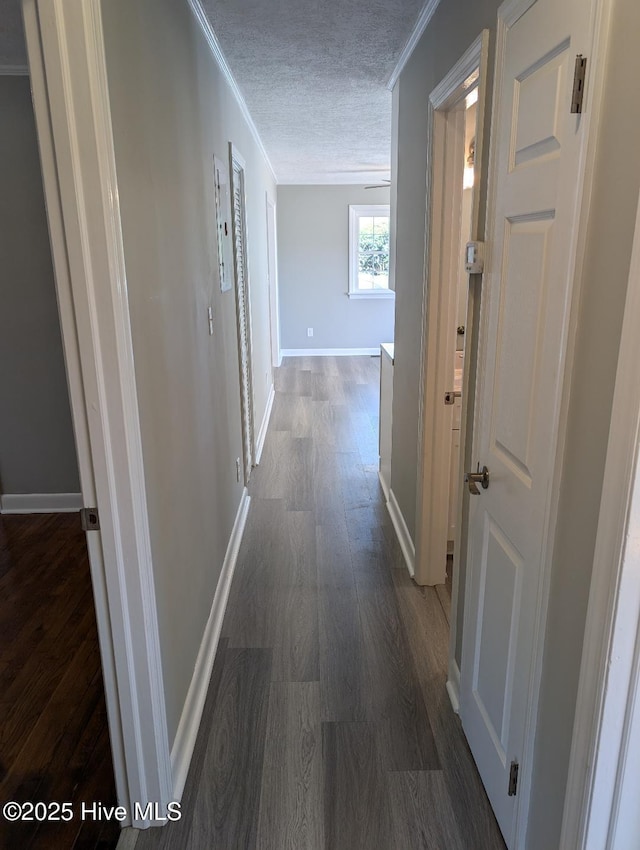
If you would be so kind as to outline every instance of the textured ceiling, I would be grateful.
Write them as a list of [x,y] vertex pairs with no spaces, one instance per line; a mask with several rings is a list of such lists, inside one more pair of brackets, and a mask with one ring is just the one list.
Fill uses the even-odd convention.
[[[372,182],[389,174],[391,125],[391,95],[385,86],[421,11],[424,0],[201,0],[264,144],[280,183]],[[0,67],[26,64],[19,0],[0,0]]]
[[368,182],[389,174],[391,118],[391,95],[385,87],[422,8],[423,0],[201,0],[266,148],[279,182]]

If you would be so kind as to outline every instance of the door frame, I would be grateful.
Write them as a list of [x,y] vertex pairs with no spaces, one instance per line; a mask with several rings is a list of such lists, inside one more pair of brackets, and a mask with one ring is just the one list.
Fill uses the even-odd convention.
[[[576,201],[576,214],[571,251],[569,319],[564,342],[564,355],[561,362],[563,389],[561,396],[553,473],[549,489],[548,526],[545,533],[535,617],[535,637],[532,649],[532,668],[528,691],[529,696],[515,807],[514,850],[525,847],[533,777],[534,750],[545,640],[545,625],[549,599],[558,506],[565,448],[567,440],[567,425],[583,273],[583,268],[594,179],[598,130],[603,98],[603,82],[607,43],[609,10],[612,0],[593,0],[593,14],[587,78],[581,120],[585,129],[585,139],[579,168],[580,178]],[[486,267],[490,267],[490,252],[496,205],[496,186],[493,177],[497,169],[496,126],[499,119],[500,80],[505,59],[505,42],[508,28],[526,12],[537,0],[505,0],[498,10],[490,136],[492,140],[488,173],[488,192],[485,241],[487,245]],[[478,343],[481,349],[486,335],[487,311],[484,304],[480,318]],[[477,399],[482,398],[482,385],[487,376],[481,370],[482,361],[478,356]],[[468,605],[464,611],[463,634],[468,637],[472,630]],[[465,599],[470,598],[472,572],[467,569]],[[472,436],[469,460],[476,460]],[[471,415],[472,422],[479,417],[478,411]],[[471,541],[467,540],[467,564]],[[464,519],[467,533],[468,512]]]
[[[471,89],[478,88],[476,137],[475,178],[478,191],[474,192],[472,212],[472,238],[480,239],[483,175],[484,127],[487,120],[487,72],[489,65],[489,30],[484,30],[429,96],[427,134],[430,143],[427,177],[427,211],[428,221],[423,303],[423,328],[419,410],[419,460],[416,514],[416,551],[414,580],[421,585],[444,584],[446,572],[450,475],[451,407],[444,405],[444,393],[453,389],[453,351],[455,347],[455,312],[458,287],[450,284],[459,266],[460,230],[459,226],[464,162],[464,122],[451,110]],[[457,575],[461,553],[460,539],[463,493],[459,488],[452,596],[452,615],[455,621],[458,589]],[[465,380],[462,399],[462,422],[466,423],[473,384],[467,380],[467,358],[470,354],[471,323],[467,322],[470,335],[465,338]],[[455,156],[447,156],[447,138],[452,130],[454,135]],[[464,459],[466,437],[465,428],[461,428],[460,458]],[[458,184],[461,192],[450,192]],[[455,633],[454,621],[450,630]]]
[[128,812],[126,823],[145,828],[156,822],[136,815],[134,803],[157,803],[161,812],[173,798],[173,780],[167,725],[138,406],[109,100],[100,1],[92,0],[72,8],[62,0],[23,0],[23,12],[63,341],[84,505],[99,507],[100,531],[87,534],[118,799]]
[[[49,121],[42,126],[44,114],[38,109],[37,119],[37,137],[43,188],[46,193],[46,213],[52,259],[55,264],[55,290],[73,429],[83,506],[87,507],[97,505],[95,479],[92,464],[84,393],[68,266],[64,253],[54,259],[54,252],[59,252],[64,244],[64,237],[60,197],[56,184],[45,188],[45,183],[55,172],[55,159]],[[114,651],[108,619],[108,606],[100,531],[86,535],[93,595],[99,636],[100,652],[116,790],[119,801],[127,798],[127,779],[125,768],[122,728],[118,708]],[[13,66],[9,69],[0,67],[0,75],[29,77],[35,114],[37,102],[42,102],[45,84],[41,53],[30,52],[30,66]],[[38,25],[32,19],[34,7],[30,4],[24,7],[25,28]]]
[[[231,199],[231,215],[235,297],[240,389],[243,431],[244,475],[244,485],[248,486],[251,470],[257,464],[256,455],[255,404],[253,385],[252,327],[251,316],[250,278],[247,243],[248,238],[247,227],[245,181],[246,162],[234,144],[229,141],[229,155]],[[247,395],[251,410],[244,412],[241,321],[238,282],[238,254],[237,250],[235,205],[236,173],[239,177],[241,201],[241,213],[244,239],[242,246],[243,250],[244,292],[244,305],[247,345],[246,355],[248,379]],[[249,424],[249,433],[244,435],[245,414]]]
[[280,340],[279,296],[277,250],[277,214],[276,201],[271,198],[267,191],[265,195],[266,202],[268,274],[269,278],[269,295],[272,367],[279,367],[282,362],[282,356]]
[[[626,298],[598,525],[579,685],[561,843],[568,850],[612,850],[624,824],[620,819],[633,782],[635,800],[640,777],[630,743],[632,730],[640,725],[640,571],[638,567],[638,541],[640,537],[640,385],[637,380],[637,367],[640,357],[640,338],[637,333],[637,317],[640,311],[640,202],[639,198],[629,282]],[[627,766],[635,766],[636,774],[632,779],[627,772]]]

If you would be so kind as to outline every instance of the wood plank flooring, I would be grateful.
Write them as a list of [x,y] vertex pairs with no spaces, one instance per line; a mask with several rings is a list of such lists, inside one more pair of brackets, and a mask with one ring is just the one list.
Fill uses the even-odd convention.
[[184,795],[182,822],[139,833],[136,850],[484,850],[505,849],[461,729],[445,692],[449,622],[437,591],[417,588],[408,576],[382,497],[377,475],[379,357],[339,358],[286,358],[276,377],[276,399],[260,466],[253,471],[250,487],[252,501],[196,749]]
[[30,822],[10,824],[0,816],[0,847],[8,849],[109,850],[117,845],[120,825],[80,820],[80,802],[100,802],[109,806],[116,801],[101,668],[86,542],[77,514],[0,516],[0,802],[72,802],[76,815],[70,822]]

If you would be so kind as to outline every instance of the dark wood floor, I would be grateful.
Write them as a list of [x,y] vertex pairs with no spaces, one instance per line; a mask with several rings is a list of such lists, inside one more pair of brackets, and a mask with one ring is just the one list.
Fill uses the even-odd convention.
[[135,850],[217,848],[224,850],[498,850],[504,846],[456,716],[445,691],[448,636],[446,596],[414,585],[405,569],[377,479],[378,358],[287,358],[277,374],[276,399],[261,463],[250,481],[252,501],[196,750],[183,800],[183,819],[178,823],[140,833]]
[[109,850],[117,845],[119,826],[80,820],[80,802],[115,803],[115,791],[86,542],[78,514],[0,516],[0,804],[10,801],[28,802],[72,802],[77,815],[69,823],[8,823],[0,814],[0,847],[10,850],[59,850]]

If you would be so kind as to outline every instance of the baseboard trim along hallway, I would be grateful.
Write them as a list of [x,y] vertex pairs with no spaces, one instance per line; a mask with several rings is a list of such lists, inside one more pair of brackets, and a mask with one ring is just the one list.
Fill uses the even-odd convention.
[[375,348],[337,348],[315,349],[284,349],[280,352],[282,357],[327,356],[325,357],[336,356],[379,356],[380,352],[380,347]]
[[211,609],[198,654],[193,674],[171,753],[171,759],[175,801],[179,801],[182,796],[198,733],[217,649],[239,550],[243,535],[250,504],[250,498],[245,487],[237,512]]
[[62,513],[79,511],[83,505],[82,495],[78,493],[48,493],[44,494],[34,493],[32,494],[3,494],[0,498],[0,513],[5,514],[57,513]]
[[265,411],[261,425],[258,434],[256,444],[256,452],[255,463],[257,466],[260,462],[269,423],[275,397],[275,390],[273,382],[270,387],[270,388]]
[[390,489],[387,503],[387,508],[403,554],[409,574],[413,577],[415,572],[415,547],[409,532],[401,510],[392,489]]
[[458,666],[454,660],[450,660],[449,667],[449,673],[446,685],[447,693],[449,697],[454,713],[459,715],[459,710],[460,702],[459,698],[460,690],[460,671]]

